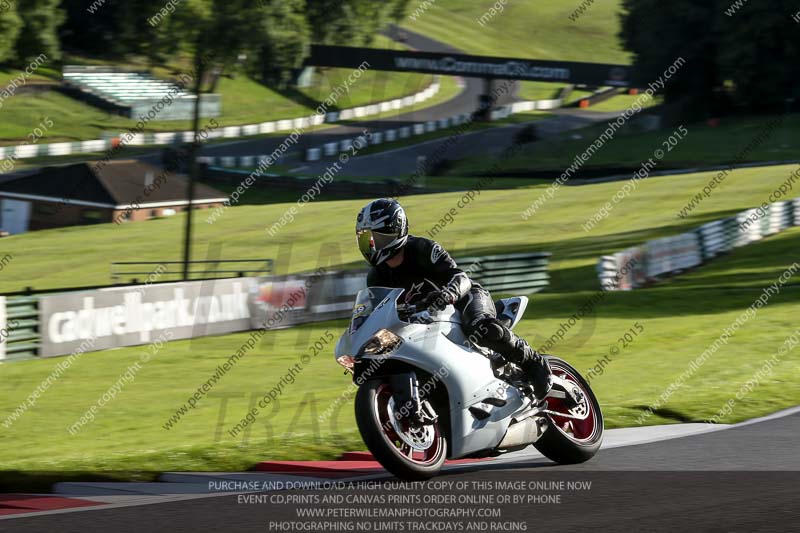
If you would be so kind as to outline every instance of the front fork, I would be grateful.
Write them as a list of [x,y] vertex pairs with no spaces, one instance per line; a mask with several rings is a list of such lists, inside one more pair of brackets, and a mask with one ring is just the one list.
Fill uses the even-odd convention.
[[403,419],[408,421],[415,426],[434,423],[437,419],[437,415],[427,400],[420,397],[418,380],[415,371],[402,374],[394,374],[390,376],[390,383],[396,406],[401,406],[395,409],[395,417],[399,420]]

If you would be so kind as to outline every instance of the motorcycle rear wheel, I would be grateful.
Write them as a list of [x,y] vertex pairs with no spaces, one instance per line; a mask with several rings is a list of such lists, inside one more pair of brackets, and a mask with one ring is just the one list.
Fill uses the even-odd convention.
[[[588,409],[589,413],[585,420],[577,420],[552,414],[546,414],[549,426],[542,436],[534,445],[537,450],[550,460],[560,464],[573,464],[585,462],[593,457],[601,447],[604,431],[603,416],[597,399],[589,385],[576,369],[560,358],[547,355],[548,361],[554,374],[565,379],[580,389],[585,398],[585,403],[580,407]],[[570,414],[569,410],[562,399],[547,396],[548,411]]]

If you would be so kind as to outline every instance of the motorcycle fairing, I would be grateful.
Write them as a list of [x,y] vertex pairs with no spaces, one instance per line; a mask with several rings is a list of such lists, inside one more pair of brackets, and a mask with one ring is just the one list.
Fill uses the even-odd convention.
[[[522,397],[518,390],[495,377],[488,359],[481,353],[473,348],[462,333],[458,335],[455,330],[460,330],[460,316],[451,306],[444,312],[433,315],[433,322],[425,324],[403,322],[398,317],[396,303],[403,289],[394,289],[388,297],[388,301],[377,307],[355,332],[347,331],[337,344],[336,355],[351,355],[371,339],[374,333],[385,328],[399,336],[404,341],[389,355],[389,359],[400,361],[438,377],[448,393],[451,428],[451,439],[448,457],[456,458],[496,447],[505,435],[513,415],[528,406],[528,400]],[[490,415],[480,420],[470,412],[469,408],[475,406]],[[494,406],[483,402],[488,398],[503,399]],[[384,357],[364,354],[361,360],[374,360]],[[462,342],[453,342],[454,337]]]

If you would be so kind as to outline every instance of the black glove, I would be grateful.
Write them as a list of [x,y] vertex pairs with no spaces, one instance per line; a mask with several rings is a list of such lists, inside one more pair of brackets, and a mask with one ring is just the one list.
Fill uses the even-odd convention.
[[445,290],[436,290],[428,293],[420,303],[419,306],[426,308],[431,312],[436,312],[445,309],[447,305],[456,303],[456,296],[451,291]]

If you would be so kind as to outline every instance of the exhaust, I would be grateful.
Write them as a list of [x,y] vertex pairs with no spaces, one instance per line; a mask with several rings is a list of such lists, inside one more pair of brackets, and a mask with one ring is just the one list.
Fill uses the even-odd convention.
[[546,418],[537,416],[532,416],[524,419],[509,426],[508,430],[502,440],[496,448],[507,449],[526,446],[535,443],[543,434],[547,427],[547,422]]

